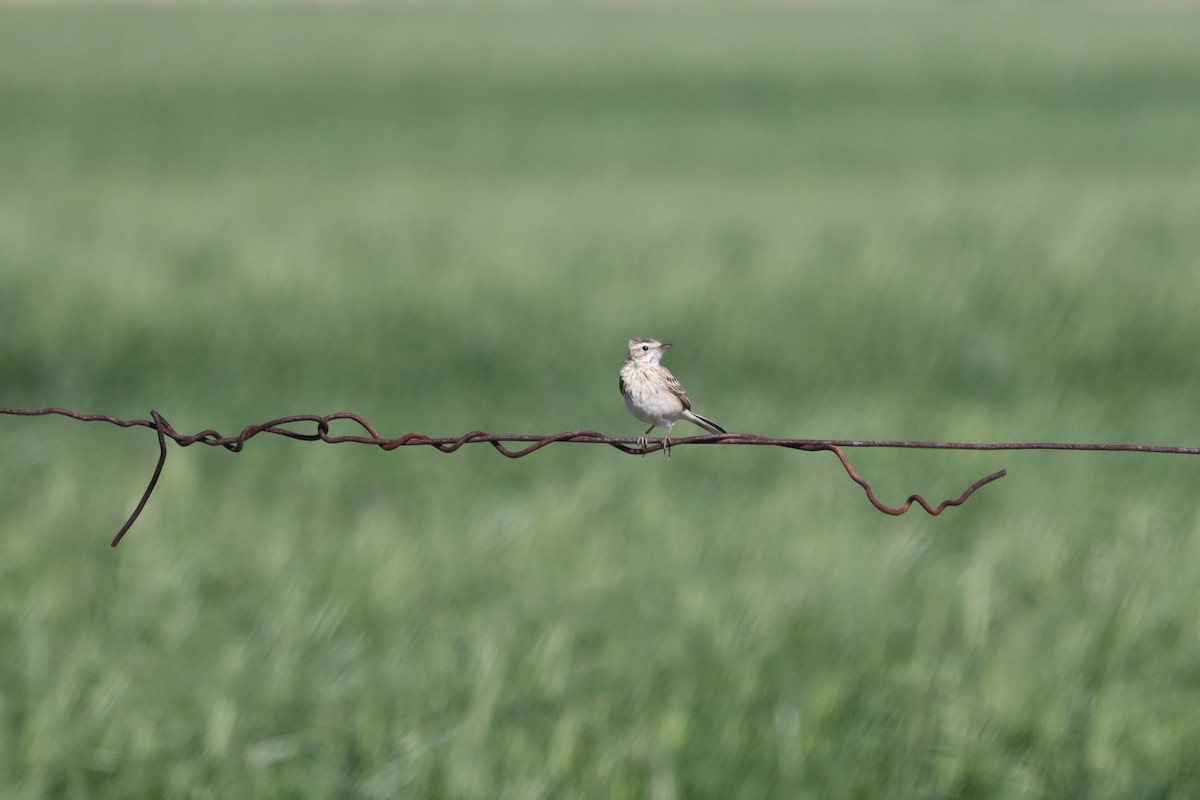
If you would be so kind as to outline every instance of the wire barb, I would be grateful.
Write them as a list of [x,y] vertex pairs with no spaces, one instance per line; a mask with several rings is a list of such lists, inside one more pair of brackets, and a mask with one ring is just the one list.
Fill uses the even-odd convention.
[[[600,444],[610,446],[627,454],[640,455],[663,449],[662,439],[643,449],[637,437],[610,437],[595,431],[579,430],[550,435],[496,434],[475,430],[456,437],[431,437],[415,431],[393,439],[383,438],[374,426],[359,415],[347,411],[324,415],[305,414],[282,417],[246,427],[236,436],[225,436],[210,428],[193,434],[179,434],[157,410],[151,410],[151,419],[123,419],[103,414],[87,414],[56,407],[32,409],[0,408],[0,415],[31,417],[57,415],[85,422],[102,421],[124,428],[143,427],[155,430],[159,446],[159,459],[137,506],[110,544],[115,549],[142,513],[162,474],[168,453],[167,439],[184,448],[199,443],[240,453],[249,439],[265,433],[302,441],[319,441],[331,444],[353,443],[377,446],[386,451],[409,446],[429,446],[449,455],[466,445],[486,443],[508,459],[521,458],[554,443]],[[891,507],[878,500],[871,485],[856,472],[843,448],[892,448],[958,450],[1051,450],[1129,452],[1200,455],[1200,448],[1139,444],[1096,444],[1040,442],[1014,443],[977,443],[913,441],[781,439],[729,432],[672,439],[670,444],[774,446],[810,452],[830,451],[837,456],[849,477],[863,489],[869,502],[878,510],[892,516],[903,515],[916,502],[931,516],[939,516],[946,508],[959,506],[980,488],[1008,474],[1002,469],[973,482],[960,496],[933,506],[919,494],[910,494],[901,506]],[[346,421],[358,426],[366,435],[332,435],[331,422]],[[293,430],[291,425],[314,424],[315,433]],[[513,443],[527,446],[510,448]]]

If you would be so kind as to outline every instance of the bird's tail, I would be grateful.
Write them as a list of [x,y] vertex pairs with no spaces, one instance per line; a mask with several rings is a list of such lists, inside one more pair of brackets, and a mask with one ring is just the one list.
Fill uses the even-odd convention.
[[712,433],[727,433],[726,430],[714,422],[689,410],[685,410],[682,416],[686,419]]

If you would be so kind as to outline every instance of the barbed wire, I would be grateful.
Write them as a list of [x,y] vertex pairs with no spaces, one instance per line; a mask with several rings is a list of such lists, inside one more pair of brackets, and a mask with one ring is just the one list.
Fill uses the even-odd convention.
[[[156,410],[150,411],[151,419],[123,419],[104,414],[87,414],[57,407],[31,409],[0,408],[0,415],[29,417],[56,415],[87,422],[104,422],[124,428],[141,427],[155,430],[160,450],[156,467],[136,507],[110,544],[115,548],[138,519],[156,486],[167,459],[167,439],[184,448],[199,443],[240,453],[249,439],[264,433],[302,441],[319,441],[331,444],[351,443],[377,446],[386,451],[411,446],[428,446],[450,454],[469,444],[491,444],[500,454],[512,459],[524,457],[551,444],[562,443],[607,445],[628,454],[643,455],[664,449],[664,440],[651,440],[643,450],[637,437],[612,437],[593,431],[579,430],[550,435],[494,434],[475,430],[456,437],[432,437],[415,431],[396,438],[384,438],[365,418],[350,412],[316,415],[306,414],[287,416],[244,427],[236,436],[226,436],[210,428],[191,434],[181,434]],[[924,441],[830,439],[781,439],[741,433],[709,434],[672,439],[669,448],[684,445],[731,445],[772,446],[811,452],[830,451],[839,459],[848,476],[861,487],[870,503],[878,510],[892,516],[904,515],[915,502],[932,516],[939,516],[946,508],[959,506],[980,488],[1008,474],[1003,468],[973,482],[958,498],[946,499],[934,507],[919,494],[910,494],[900,506],[890,507],[879,500],[870,484],[857,473],[843,448],[882,448],[991,451],[1036,450],[1132,452],[1189,455],[1200,455],[1200,448],[1141,444],[1107,444],[1051,442],[979,443]],[[343,420],[358,426],[368,435],[332,435],[330,424]],[[315,432],[307,433],[286,426],[315,424]],[[512,449],[505,445],[519,443],[529,446]]]

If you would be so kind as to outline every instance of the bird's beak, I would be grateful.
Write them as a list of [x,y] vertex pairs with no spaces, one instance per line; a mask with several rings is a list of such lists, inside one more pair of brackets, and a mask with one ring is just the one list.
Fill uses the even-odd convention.
[[660,349],[665,350],[671,348],[673,345],[670,343],[662,343]]

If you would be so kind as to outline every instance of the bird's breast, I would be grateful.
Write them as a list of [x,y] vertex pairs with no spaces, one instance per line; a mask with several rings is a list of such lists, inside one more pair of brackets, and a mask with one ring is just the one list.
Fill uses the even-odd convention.
[[636,418],[646,423],[665,427],[667,423],[678,419],[683,409],[682,401],[660,381],[636,368],[621,371],[625,386],[625,400],[627,407]]

